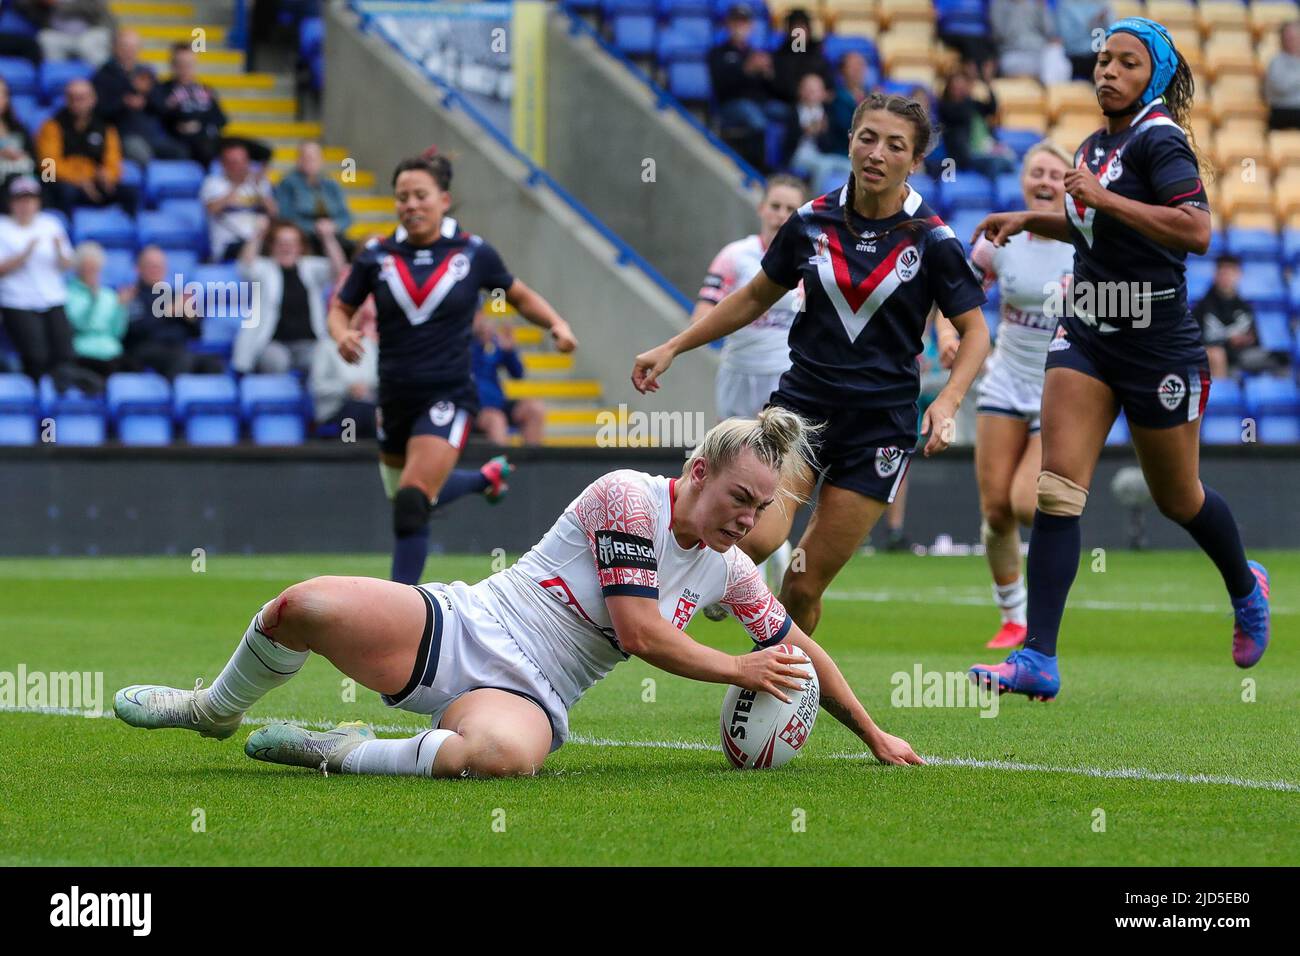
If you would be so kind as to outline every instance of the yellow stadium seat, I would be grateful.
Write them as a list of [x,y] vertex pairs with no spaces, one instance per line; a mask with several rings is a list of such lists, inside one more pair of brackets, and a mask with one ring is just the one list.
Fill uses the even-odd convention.
[[1225,170],[1219,182],[1218,206],[1221,214],[1230,219],[1239,212],[1247,210],[1270,212],[1275,208],[1274,197],[1275,193],[1267,170],[1257,170],[1257,176],[1252,180],[1243,178],[1241,168]]
[[1025,129],[1043,133],[1047,127],[1044,112],[1040,109],[1021,111],[1017,110],[1001,109],[1000,113],[1001,127],[1009,129]]
[[907,37],[913,38],[917,41],[932,42],[934,37],[934,29],[932,24],[927,21],[904,20],[892,22],[888,29],[888,34],[897,38]]
[[915,63],[904,63],[895,67],[891,72],[889,78],[894,81],[914,85],[920,85],[928,89],[934,89],[936,84],[936,73],[933,67],[925,64]]
[[879,33],[879,26],[874,15],[854,12],[848,12],[836,17],[834,23],[834,31],[837,35],[859,37],[864,37],[874,41]]
[[822,13],[833,15],[848,10],[868,12],[875,17],[877,5],[876,0],[821,0]]
[[1275,2],[1262,2],[1255,0],[1248,9],[1248,23],[1257,38],[1270,34],[1276,38],[1281,25],[1297,18],[1297,12],[1294,4]]
[[1242,133],[1232,132],[1226,133],[1221,130],[1215,137],[1210,154],[1216,165],[1224,169],[1239,168],[1243,161],[1249,160],[1256,168],[1271,168],[1266,152],[1264,140],[1256,133]]
[[1279,217],[1292,222],[1300,213],[1300,176],[1293,175],[1288,177],[1283,177],[1274,184],[1273,191],[1273,208]]
[[1278,130],[1269,132],[1267,144],[1268,155],[1271,165],[1275,171],[1280,171],[1285,168],[1294,167],[1300,168],[1300,130]]
[[1255,210],[1245,210],[1235,213],[1228,221],[1229,226],[1233,228],[1248,229],[1276,230],[1278,226],[1278,218],[1272,210],[1267,211]]
[[1172,32],[1177,29],[1186,28],[1198,29],[1198,19],[1195,5],[1188,0],[1148,0],[1146,7],[1146,16],[1160,23]]
[[1103,125],[1102,119],[1099,115],[1095,121],[1089,122],[1079,114],[1067,118],[1065,122],[1057,123],[1050,131],[1049,137],[1068,152],[1073,152],[1081,145],[1084,140]]
[[1198,19],[1203,33],[1207,39],[1215,35],[1222,28],[1226,28],[1247,31],[1249,27],[1246,7],[1238,0],[1201,0],[1198,6]]
[[1146,11],[1145,4],[1139,0],[1115,0],[1110,6],[1115,19],[1137,16],[1146,16]]
[[[1204,62],[1202,71],[1215,82],[1226,75],[1242,75],[1250,77],[1256,77],[1263,73],[1263,66],[1259,61],[1252,42],[1247,38],[1243,40],[1237,37],[1217,38],[1208,41],[1204,48]],[[1193,67],[1194,75],[1198,71]]]
[[1265,34],[1255,43],[1255,47],[1258,59],[1264,70],[1272,59],[1280,51],[1280,36],[1274,31]]
[[887,73],[892,73],[898,66],[919,64],[932,67],[935,51],[934,41],[909,34],[895,35],[890,31],[877,36],[877,47],[884,67]]
[[882,24],[891,27],[901,22],[911,21],[932,24],[935,19],[935,11],[931,0],[879,0],[877,8],[878,16]]
[[1024,77],[998,78],[992,81],[992,87],[1001,109],[1017,111],[1042,110],[1044,106],[1044,91],[1042,85],[1035,79]]
[[1254,117],[1263,118],[1267,116],[1268,110],[1260,92],[1258,82],[1252,78],[1228,75],[1216,82],[1210,92],[1210,102],[1213,115],[1217,123],[1224,123],[1230,118]]
[[1046,105],[1048,118],[1054,121],[1066,114],[1077,114],[1100,115],[1100,109],[1097,102],[1095,90],[1092,84],[1084,81],[1051,84],[1046,87]]

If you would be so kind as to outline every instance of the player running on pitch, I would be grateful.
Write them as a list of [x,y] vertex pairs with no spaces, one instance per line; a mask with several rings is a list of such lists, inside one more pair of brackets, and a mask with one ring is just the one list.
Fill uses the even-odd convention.
[[[975,462],[982,518],[981,536],[992,577],[994,599],[1002,614],[1002,626],[986,647],[1018,647],[1025,639],[1027,593],[1021,571],[1020,524],[1031,525],[1035,506],[1035,487],[1041,467],[1040,415],[1045,359],[1057,327],[1058,315],[1045,307],[1049,288],[1057,301],[1073,270],[1074,250],[1069,244],[1023,232],[1000,248],[980,236],[971,247],[971,263],[986,287],[998,283],[1001,305],[997,339],[978,393]],[[1026,209],[1049,212],[1059,209],[1064,195],[1063,178],[1073,164],[1067,153],[1045,140],[1032,146],[1023,159],[1021,183]],[[941,315],[936,317],[941,352],[948,355],[956,347],[957,333]]]
[[[976,232],[998,246],[1023,230],[1074,244],[1073,280],[1057,337],[1048,348],[1042,408],[1043,461],[1028,560],[1028,631],[1024,647],[997,665],[978,664],[970,669],[975,680],[1039,699],[1053,699],[1061,688],[1056,645],[1067,596],[1077,573],[1081,548],[1080,520],[1099,455],[1120,408],[1124,410],[1141,467],[1159,511],[1183,526],[1219,569],[1235,611],[1232,657],[1240,668],[1256,664],[1269,644],[1269,579],[1262,565],[1248,560],[1228,503],[1199,479],[1199,429],[1211,380],[1198,325],[1187,308],[1186,253],[1205,253],[1213,227],[1197,158],[1188,138],[1194,88],[1192,72],[1162,25],[1136,16],[1111,24],[1094,70],[1095,91],[1107,124],[1084,140],[1063,183],[1067,194],[1062,212],[1029,211],[995,214],[983,220]],[[1119,301],[1098,289],[1129,290]]]
[[[751,559],[735,547],[775,499],[782,480],[805,468],[809,428],[797,414],[770,408],[757,420],[729,419],[711,429],[677,480],[621,469],[597,479],[572,502],[544,537],[513,566],[480,582],[409,586],[365,578],[321,577],[290,587],[257,612],[226,667],[210,687],[189,690],[135,684],[115,694],[116,715],[134,727],[189,729],[216,739],[234,735],[247,709],[299,671],[313,651],[324,656],[345,674],[381,694],[388,705],[432,716],[434,729],[403,739],[377,739],[364,724],[344,724],[325,734],[277,723],[254,731],[244,750],[256,759],[339,772],[439,777],[531,775],[568,736],[568,712],[585,691],[631,654],[677,676],[764,691],[788,701],[782,690],[802,688],[798,659],[771,646],[785,641],[801,648],[813,662],[821,685],[821,705],[862,739],[881,762],[922,764],[907,742],[878,729],[826,652],[797,626],[763,583]],[[682,632],[698,606],[719,599],[739,619],[762,651],[734,656],[700,645]]]
[[483,491],[499,497],[508,468],[503,458],[493,459],[480,473],[455,468],[479,405],[470,356],[471,329],[481,290],[499,290],[526,320],[549,330],[559,351],[570,352],[578,345],[568,325],[543,298],[509,273],[496,250],[478,236],[446,228],[452,170],[447,158],[437,155],[399,162],[392,178],[401,231],[366,248],[359,255],[328,313],[329,331],[345,361],[358,362],[364,344],[361,331],[350,326],[352,315],[372,293],[376,304],[379,339],[379,443],[382,479],[393,506],[394,548],[391,579],[409,584],[419,580],[428,551],[428,526],[432,509],[464,494]]

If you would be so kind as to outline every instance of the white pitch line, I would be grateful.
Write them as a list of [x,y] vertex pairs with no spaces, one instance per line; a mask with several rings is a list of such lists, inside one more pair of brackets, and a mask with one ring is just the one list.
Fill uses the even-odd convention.
[[[1300,793],[1300,783],[1281,780],[1265,781],[1222,775],[1154,771],[1140,768],[1069,767],[961,757],[954,758],[922,755],[928,765],[1023,772],[1067,774],[1100,779],[1122,779],[1146,782],[1163,782],[1230,786],[1245,789]],[[722,747],[694,741],[631,741],[571,734],[566,742],[571,745],[604,748],[661,749],[685,751],[722,752]],[[40,707],[0,707],[0,712],[69,717],[111,718],[115,716],[111,711],[96,714],[70,708]],[[337,722],[290,717],[245,717],[242,723],[257,726],[275,723],[288,723],[315,729],[329,730],[336,726]],[[373,729],[380,732],[414,734],[424,728],[414,725],[370,723]],[[874,760],[872,754],[843,752],[829,755],[833,760]]]
[[[922,590],[907,592],[883,590],[843,590],[833,589],[826,592],[824,599],[873,603],[898,603],[958,606],[994,606],[989,594],[968,594],[930,590]],[[1230,617],[1232,610],[1226,599],[1220,604],[1193,604],[1150,602],[1133,602],[1072,599],[1068,601],[1067,608],[1099,611],[1193,613],[1216,614]],[[1272,606],[1270,610],[1273,616],[1297,614],[1297,610],[1288,606]]]

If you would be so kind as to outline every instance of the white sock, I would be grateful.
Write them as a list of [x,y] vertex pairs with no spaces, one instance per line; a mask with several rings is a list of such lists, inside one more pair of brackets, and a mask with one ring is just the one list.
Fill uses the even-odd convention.
[[294,651],[276,643],[266,636],[261,625],[261,610],[250,624],[234,653],[220,674],[207,691],[206,703],[215,716],[228,716],[244,713],[265,694],[288,681],[305,663],[310,651]]
[[364,742],[345,756],[342,765],[343,773],[414,776],[432,777],[435,757],[444,741],[455,735],[453,731],[434,729],[422,733],[408,739],[377,739]]
[[1026,624],[1027,591],[1022,576],[1006,586],[994,584],[993,589],[994,598],[1001,611],[1004,623]]
[[786,539],[776,551],[760,564],[758,570],[768,584],[770,590],[774,593],[778,593],[782,587],[784,576],[790,564],[793,550],[792,544]]

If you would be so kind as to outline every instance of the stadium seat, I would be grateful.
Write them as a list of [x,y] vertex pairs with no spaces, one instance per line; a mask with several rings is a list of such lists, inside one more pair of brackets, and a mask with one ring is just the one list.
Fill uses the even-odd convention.
[[711,80],[707,65],[701,61],[679,61],[670,63],[667,68],[668,90],[677,99],[685,103],[696,103],[708,101],[711,95]]
[[1294,312],[1300,312],[1300,270],[1292,276],[1289,284],[1288,297],[1290,309]]
[[712,15],[712,3],[708,0],[658,0],[658,13],[665,18],[697,17],[709,20]]
[[997,131],[996,137],[998,141],[1006,145],[1016,152],[1017,158],[1022,158],[1029,149],[1044,137],[1041,131],[1029,129],[1003,128]]
[[39,86],[37,70],[29,60],[15,57],[0,57],[0,79],[4,80],[9,88],[11,96],[35,96],[39,94]]
[[102,208],[77,208],[72,211],[72,241],[76,244],[86,241],[94,241],[107,248],[135,250],[137,240],[136,224],[133,218],[120,208],[110,206]]
[[1248,411],[1254,415],[1283,414],[1294,414],[1300,412],[1300,391],[1294,379],[1286,377],[1263,375],[1256,375],[1247,380],[1245,386],[1245,394]]
[[624,54],[630,56],[648,56],[655,51],[656,25],[654,16],[637,13],[615,16],[612,22],[612,41],[615,48]]
[[944,213],[950,215],[969,209],[977,209],[987,211],[995,205],[995,194],[991,180],[981,173],[969,171],[959,171],[949,180],[943,181],[940,186],[939,200]]
[[294,375],[253,374],[244,376],[240,384],[240,403],[244,418],[249,422],[252,439],[255,444],[266,445],[300,444],[305,438],[305,398],[298,380]]
[[1230,378],[1212,380],[1210,387],[1205,412],[1207,416],[1212,414],[1239,418],[1245,414],[1246,410],[1243,394],[1240,384],[1234,379]]
[[79,60],[67,60],[65,61],[45,61],[40,69],[39,90],[42,99],[47,103],[51,103],[61,96],[68,82],[75,79],[90,79],[96,68]]
[[154,373],[116,373],[108,377],[106,389],[108,410],[115,424],[119,440],[126,445],[167,445],[172,439],[171,417],[172,402],[171,387],[166,378]]
[[53,419],[54,427],[52,433],[53,442],[60,445],[93,446],[102,445],[106,437],[106,409],[102,397],[86,395],[75,387],[59,394],[49,376],[43,376],[38,387],[42,415]]
[[198,255],[192,249],[176,248],[164,248],[167,265],[167,274],[170,281],[176,274],[180,274],[186,281],[199,265]]
[[670,20],[658,34],[656,56],[660,63],[667,63],[683,59],[704,59],[710,49],[712,27],[708,17],[692,16],[681,16]]
[[656,14],[656,0],[601,0],[600,4],[603,16],[607,22],[615,17],[623,15],[644,15],[652,17]]
[[1021,185],[1021,179],[1019,173],[1007,173],[997,176],[994,185],[994,205],[1000,210],[1016,210],[1024,208],[1024,203]]
[[1218,445],[1233,445],[1240,444],[1242,440],[1243,428],[1241,417],[1218,414],[1211,415],[1207,413],[1201,424],[1200,436],[1203,444]]
[[197,375],[183,374],[176,377],[173,392],[173,408],[176,420],[181,424],[186,442],[197,445],[233,445],[239,441],[239,400],[238,389],[233,378],[219,375]]
[[1245,260],[1257,260],[1269,262],[1277,262],[1281,251],[1280,237],[1275,231],[1262,229],[1229,228],[1226,232],[1225,243],[1227,251]]
[[152,207],[157,205],[160,200],[168,198],[197,198],[204,176],[204,171],[198,163],[188,160],[155,160],[150,163],[145,176],[145,199],[147,204]]
[[1300,419],[1295,415],[1269,415],[1260,419],[1258,423],[1257,438],[1260,443],[1272,445],[1281,444],[1293,444],[1300,443]]
[[[155,211],[144,210],[139,213],[136,221],[139,246],[156,245],[171,249],[183,249],[193,252],[196,256],[205,252],[208,240],[207,230],[201,218],[196,221],[191,215],[179,213],[171,209],[161,208]],[[197,203],[192,200],[167,200],[174,203]]]
[[964,246],[968,246],[970,237],[983,218],[988,214],[989,210],[985,209],[964,209],[951,216],[944,217],[947,223]]
[[17,373],[0,374],[0,445],[31,445],[37,442],[37,427],[38,405],[36,386],[28,376]]
[[1285,307],[1287,299],[1287,290],[1280,267],[1276,263],[1254,262],[1243,262],[1240,295],[1258,309],[1263,309],[1272,307],[1281,308]]
[[878,51],[874,43],[865,37],[832,34],[825,37],[822,44],[822,54],[832,66],[838,69],[839,62],[848,52],[857,52],[862,53],[874,70],[878,72],[880,63]]
[[938,181],[924,173],[917,173],[909,176],[908,181],[909,185],[918,192],[925,201],[932,203],[939,193]]
[[1185,276],[1188,289],[1188,296],[1189,304],[1193,306],[1199,302],[1205,296],[1212,284],[1215,270],[1215,265],[1213,260],[1207,256],[1188,256],[1186,263],[1186,271]]
[[1279,261],[1293,270],[1300,268],[1300,229],[1288,228],[1281,233],[1279,256]]
[[124,158],[121,162],[121,173],[118,185],[130,187],[138,192],[143,189],[144,181],[144,170],[136,161]]
[[0,15],[0,33],[32,37],[37,36],[37,27],[21,14],[11,9],[5,9]]
[[1286,312],[1278,310],[1258,311],[1256,317],[1256,329],[1261,347],[1268,351],[1291,355],[1294,339]]
[[134,255],[130,251],[122,249],[106,249],[104,266],[101,279],[104,286],[115,289],[134,285],[137,279]]

